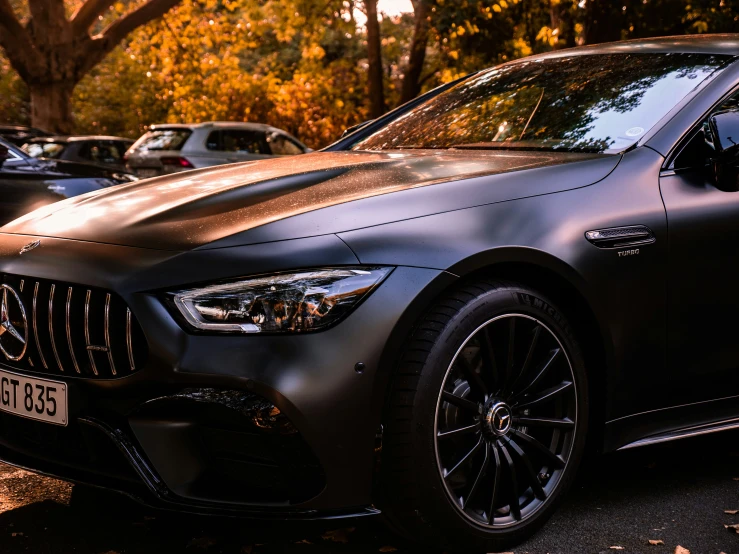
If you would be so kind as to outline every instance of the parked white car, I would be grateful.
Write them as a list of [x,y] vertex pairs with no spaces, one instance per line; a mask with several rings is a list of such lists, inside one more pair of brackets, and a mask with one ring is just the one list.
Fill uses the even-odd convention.
[[140,178],[145,178],[192,169],[252,160],[307,153],[311,150],[285,131],[263,124],[236,122],[207,122],[196,124],[162,124],[154,125],[130,147],[126,154],[126,166]]

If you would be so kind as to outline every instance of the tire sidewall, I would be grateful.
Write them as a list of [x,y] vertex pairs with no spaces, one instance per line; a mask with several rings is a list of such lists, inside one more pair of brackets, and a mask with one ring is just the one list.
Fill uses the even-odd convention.
[[[447,544],[452,537],[455,542],[447,547],[486,550],[492,547],[502,547],[519,542],[532,534],[549,518],[572,483],[584,449],[589,407],[587,399],[588,384],[582,356],[568,321],[553,304],[542,295],[524,287],[508,286],[491,290],[481,289],[479,296],[471,296],[468,302],[460,304],[460,308],[441,332],[430,352],[421,375],[413,410],[413,418],[415,422],[414,449],[419,476],[418,497],[421,501],[416,511],[421,519],[443,530]],[[513,313],[529,316],[540,321],[556,335],[564,348],[573,370],[576,383],[577,409],[575,436],[567,467],[548,501],[533,514],[521,522],[502,529],[492,529],[481,526],[464,517],[452,503],[437,466],[435,440],[435,424],[438,399],[448,368],[460,347],[481,325],[499,316]]]

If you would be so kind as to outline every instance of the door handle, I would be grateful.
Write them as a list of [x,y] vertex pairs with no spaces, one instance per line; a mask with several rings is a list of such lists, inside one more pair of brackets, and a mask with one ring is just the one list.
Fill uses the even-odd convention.
[[594,245],[600,248],[617,248],[654,243],[656,240],[652,232],[648,227],[641,225],[628,226],[587,231],[585,234],[586,239]]

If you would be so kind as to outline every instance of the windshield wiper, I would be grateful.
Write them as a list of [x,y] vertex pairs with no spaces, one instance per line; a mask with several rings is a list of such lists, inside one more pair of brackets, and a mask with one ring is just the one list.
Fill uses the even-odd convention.
[[557,147],[547,146],[531,141],[503,141],[499,142],[484,142],[456,144],[447,148],[454,149],[487,150],[509,150],[532,151],[567,152],[586,153],[603,153],[599,148],[573,147]]

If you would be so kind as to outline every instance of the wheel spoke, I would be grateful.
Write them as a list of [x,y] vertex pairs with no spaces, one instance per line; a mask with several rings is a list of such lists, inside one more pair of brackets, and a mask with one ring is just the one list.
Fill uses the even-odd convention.
[[478,404],[472,401],[453,394],[449,392],[445,391],[442,394],[442,399],[451,404],[461,409],[473,412],[476,414],[479,414],[480,409]]
[[500,380],[499,370],[496,362],[492,340],[490,336],[490,327],[486,326],[482,330],[478,332],[481,354],[483,362],[483,368],[489,371],[492,379],[493,389]]
[[471,434],[479,430],[480,427],[478,423],[476,423],[471,425],[452,430],[440,432],[437,433],[437,439],[449,439],[456,438],[460,436]]
[[528,426],[549,427],[567,430],[573,429],[575,425],[573,421],[567,418],[565,419],[560,419],[536,417],[514,417],[514,423],[523,426]]
[[525,433],[514,428],[511,433],[515,436],[517,444],[520,440],[520,442],[530,447],[541,454],[547,461],[552,466],[557,469],[562,469],[565,465],[564,461],[558,456],[544,445],[536,439]]
[[492,458],[495,464],[495,472],[493,480],[493,487],[490,505],[487,516],[487,523],[491,524],[494,518],[495,506],[500,489],[501,477],[501,464],[500,455],[497,448],[493,443],[488,446],[489,451],[492,452]]
[[541,367],[534,378],[517,396],[524,394],[536,386],[536,385],[552,367],[558,358],[561,353],[561,348],[556,348],[550,352],[550,356]]
[[533,362],[534,352],[536,348],[542,327],[538,323],[532,334],[531,340],[525,360],[521,370],[509,386],[507,386],[502,397],[506,397],[512,393],[519,381],[527,375],[530,370],[530,367]]
[[457,358],[457,362],[460,366],[471,388],[478,391],[481,395],[484,401],[488,395],[488,390],[480,375],[469,361],[465,358],[461,352]]
[[[513,369],[515,361],[514,358],[515,349],[514,351],[515,341],[515,326],[516,318],[510,318],[509,323],[509,337],[507,358],[506,373],[505,380],[508,384],[512,378],[513,374]],[[507,388],[507,386],[502,388]]]
[[474,483],[468,494],[467,498],[462,503],[462,509],[464,509],[469,503],[472,500],[485,476],[490,461],[488,448],[486,446],[484,455],[484,459]]
[[533,491],[537,498],[541,500],[546,500],[547,495],[542,486],[537,475],[532,466],[528,456],[526,454],[516,443],[508,439],[506,441],[510,453],[520,461],[524,468],[527,477]]
[[534,396],[525,400],[521,403],[515,405],[516,410],[520,411],[540,404],[552,400],[559,395],[574,387],[572,381],[564,381],[559,384],[549,388]]
[[519,497],[517,477],[515,466],[510,454],[504,445],[499,445],[509,470],[510,476],[510,509],[511,513],[516,520],[521,520],[521,515],[519,501]]
[[481,437],[474,447],[463,456],[451,470],[445,473],[444,478],[446,480],[453,474],[472,456],[479,450],[483,443],[483,439]]

